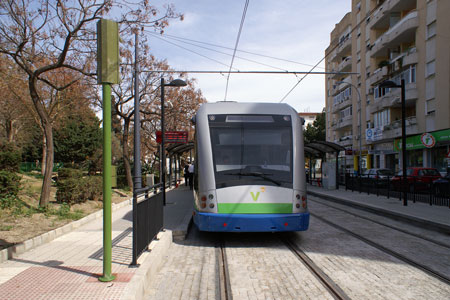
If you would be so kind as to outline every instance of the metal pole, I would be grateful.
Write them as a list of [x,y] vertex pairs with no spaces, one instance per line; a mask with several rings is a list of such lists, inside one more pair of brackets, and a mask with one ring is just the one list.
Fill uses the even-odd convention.
[[103,101],[103,274],[99,279],[100,281],[107,282],[114,280],[115,276],[111,274],[112,262],[112,220],[111,197],[111,160],[112,156],[111,145],[111,87],[110,83],[103,83],[103,93],[102,97]]
[[132,266],[137,266],[137,223],[137,194],[135,193],[136,189],[141,188],[141,176],[140,153],[140,118],[139,109],[140,111],[139,102],[139,71],[138,60],[139,56],[138,49],[138,35],[136,32],[135,37],[135,72],[134,81],[135,85],[134,104],[134,173],[133,196],[132,208],[133,222],[133,232],[132,239],[133,247]]
[[[134,89],[135,87],[134,104],[135,108],[134,109],[134,189],[138,189],[142,187],[142,182],[140,154],[140,115],[139,110],[140,112],[139,102],[140,98],[139,93],[139,66],[138,61],[139,57],[138,44],[138,35],[136,32],[135,37],[135,78],[134,82],[135,84]],[[133,209],[134,212],[134,206]]]
[[161,163],[162,171],[161,169],[162,182],[163,204],[165,207],[166,203],[166,192],[165,194],[166,187],[166,183],[165,172],[166,174],[165,165],[165,134],[164,113],[164,78],[161,78],[161,132],[162,136],[161,147]]
[[402,158],[403,180],[403,205],[407,207],[407,193],[406,188],[407,178],[406,169],[407,171],[406,142],[406,117],[405,96],[405,82],[403,78],[401,81],[401,96],[402,118]]

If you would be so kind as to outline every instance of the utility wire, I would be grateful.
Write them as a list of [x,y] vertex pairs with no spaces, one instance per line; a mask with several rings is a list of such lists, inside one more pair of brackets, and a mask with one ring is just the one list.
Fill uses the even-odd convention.
[[[194,43],[206,45],[215,47],[229,50],[233,50],[233,48],[228,47],[214,44],[212,43],[204,42],[192,39],[177,36],[164,33],[163,38],[167,38],[176,40],[180,42],[185,43],[196,46],[202,48],[204,48],[198,45],[195,45]],[[313,66],[312,64],[307,64],[291,60],[276,57],[257,53],[243,50],[236,49],[238,50],[235,51],[248,54],[261,57],[270,58],[270,59],[282,61],[296,64],[310,67],[314,67]],[[220,53],[224,53],[219,51],[204,47],[206,49]],[[154,35],[160,35],[159,33],[147,31],[150,33]],[[318,68],[324,69],[326,68],[320,67],[315,67]],[[245,59],[244,58],[236,56],[237,57],[241,59]],[[191,42],[193,43],[188,43]]]
[[[217,63],[228,67],[228,64],[226,64],[217,60],[214,59],[206,56],[202,54],[192,50],[184,47],[175,43],[168,41],[158,36],[154,36],[154,37],[159,39],[165,42],[173,45],[177,47],[181,48],[185,50],[193,53],[209,60],[213,61]],[[238,71],[238,69],[234,68],[233,69]],[[146,32],[151,33],[153,32],[146,31]]]
[[[289,95],[300,83],[305,78],[310,74],[311,74],[318,64],[319,64],[331,53],[339,46],[339,43],[336,43],[332,49],[327,53],[325,55],[315,66],[311,68],[312,69],[301,78],[298,81],[289,91],[279,102],[283,102]],[[372,9],[365,17],[361,19],[359,23],[357,24],[351,29],[350,34],[361,25],[361,23],[365,21],[369,18],[370,18],[373,13],[378,7],[378,6]]]
[[[215,52],[221,54],[229,56],[232,56],[232,54],[220,51],[193,43],[180,40],[179,40],[175,38],[171,38],[178,42],[184,43],[190,45],[203,49]],[[277,67],[267,64],[253,60],[241,57],[236,55],[235,58],[238,58],[242,60],[251,62],[257,64],[280,70],[287,71],[286,69],[281,68]],[[149,32],[150,33],[156,37],[161,39],[168,38],[164,36],[159,36],[159,33]],[[176,45],[173,43],[172,43],[172,44]],[[227,48],[230,49],[232,48]]]
[[233,53],[232,59],[230,64],[229,71],[227,78],[225,93],[224,101],[228,100],[227,99],[227,95],[229,83],[229,79],[231,74],[230,72],[232,68],[234,60],[234,59],[238,45],[242,31],[243,25],[245,20],[247,9],[249,4],[249,0],[246,0],[240,25],[236,42]]

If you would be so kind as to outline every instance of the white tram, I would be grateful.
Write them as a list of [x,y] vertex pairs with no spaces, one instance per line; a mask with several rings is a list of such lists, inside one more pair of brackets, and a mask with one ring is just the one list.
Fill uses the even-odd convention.
[[195,127],[195,133],[194,210],[194,223],[202,231],[259,232],[294,231],[308,230],[309,214],[307,208],[303,135],[301,119],[293,108],[286,104],[272,103],[251,103],[219,102],[202,104],[193,120]]

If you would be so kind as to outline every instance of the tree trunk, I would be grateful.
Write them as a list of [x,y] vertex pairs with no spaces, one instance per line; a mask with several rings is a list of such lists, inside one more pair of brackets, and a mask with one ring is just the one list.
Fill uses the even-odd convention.
[[46,144],[46,139],[45,134],[43,134],[42,143],[43,147],[42,148],[42,153],[41,170],[41,174],[44,175],[45,171],[46,157],[47,153],[46,155],[47,149]]
[[45,159],[44,176],[40,199],[39,204],[40,207],[46,207],[50,201],[51,178],[52,174],[54,155],[53,139],[52,126],[49,118],[44,106],[41,102],[36,88],[36,77],[30,74],[29,81],[29,85],[30,95],[37,113],[38,113],[44,133],[44,145],[45,151],[44,155],[43,160]]
[[132,177],[130,163],[129,158],[128,139],[129,133],[130,119],[128,118],[124,118],[124,130],[122,143],[123,149],[123,156],[125,171],[126,173],[127,183],[131,190],[133,190],[133,179]]

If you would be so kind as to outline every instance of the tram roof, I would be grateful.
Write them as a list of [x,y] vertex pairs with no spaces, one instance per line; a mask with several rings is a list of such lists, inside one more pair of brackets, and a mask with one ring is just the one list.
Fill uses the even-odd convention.
[[254,113],[263,114],[291,114],[293,113],[297,115],[297,113],[290,105],[283,103],[263,103],[245,102],[223,101],[213,103],[205,103],[201,105],[197,113],[198,114],[204,113],[211,114],[222,114],[226,113],[237,114],[256,114]]

